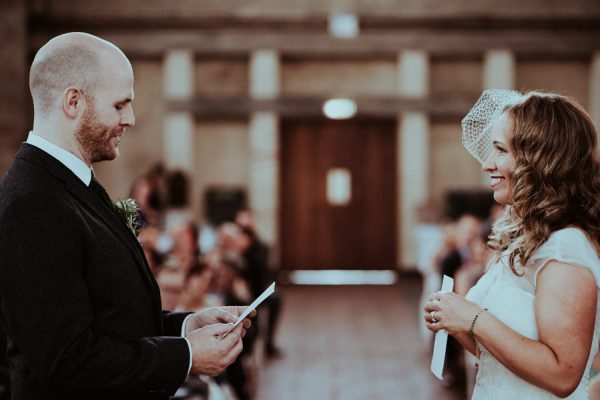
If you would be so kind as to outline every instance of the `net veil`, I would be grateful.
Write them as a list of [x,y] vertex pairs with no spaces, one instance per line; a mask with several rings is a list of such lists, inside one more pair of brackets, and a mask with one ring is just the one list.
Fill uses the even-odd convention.
[[522,101],[526,96],[517,91],[501,89],[494,89],[490,90],[485,90],[472,108],[462,121],[462,144],[482,165],[490,155],[492,149],[490,132],[496,121],[509,106],[516,104]]

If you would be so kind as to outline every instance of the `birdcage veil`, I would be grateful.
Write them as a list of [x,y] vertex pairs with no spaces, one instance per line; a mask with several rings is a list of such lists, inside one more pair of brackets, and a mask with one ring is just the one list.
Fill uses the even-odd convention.
[[462,119],[462,144],[482,165],[490,155],[492,148],[490,134],[491,129],[497,120],[508,107],[522,101],[526,97],[518,91],[501,89],[494,89],[490,90],[485,90],[466,116]]

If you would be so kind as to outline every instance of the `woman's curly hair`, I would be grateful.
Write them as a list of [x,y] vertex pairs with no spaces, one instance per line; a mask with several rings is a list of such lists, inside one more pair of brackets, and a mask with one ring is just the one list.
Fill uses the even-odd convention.
[[566,227],[577,227],[583,230],[598,250],[600,246],[600,163],[597,146],[597,132],[591,119],[582,107],[573,100],[564,96],[531,91],[522,102],[511,106],[506,111],[511,118],[513,125],[513,133],[508,145],[517,163],[512,178],[512,204],[494,226],[488,245],[501,257],[507,255],[511,270],[518,275],[523,272],[517,270],[516,265],[525,266],[532,255],[549,237],[553,232]]

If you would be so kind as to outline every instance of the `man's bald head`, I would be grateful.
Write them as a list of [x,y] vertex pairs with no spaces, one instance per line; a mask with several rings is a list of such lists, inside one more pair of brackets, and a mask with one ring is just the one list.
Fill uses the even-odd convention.
[[110,66],[121,63],[129,65],[129,61],[120,49],[108,41],[86,33],[73,32],[57,36],[45,44],[38,52],[35,57],[30,70],[30,88],[34,104],[35,114],[47,114],[59,105],[62,92],[70,86],[78,87],[87,97],[92,97],[98,84],[103,80]]

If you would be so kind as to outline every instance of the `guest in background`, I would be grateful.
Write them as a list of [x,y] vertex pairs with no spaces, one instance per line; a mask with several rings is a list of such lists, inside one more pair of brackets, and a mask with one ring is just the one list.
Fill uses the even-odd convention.
[[[160,290],[162,309],[168,311],[180,311],[178,306],[180,305],[182,295],[184,288],[184,277],[183,273],[180,269],[173,266],[163,266],[158,269],[156,276],[156,280]],[[185,310],[189,312],[193,310]]]
[[183,290],[180,302],[180,307],[185,310],[192,311],[198,311],[207,308],[206,299],[213,277],[213,270],[204,262],[196,261],[187,271],[184,281]]

